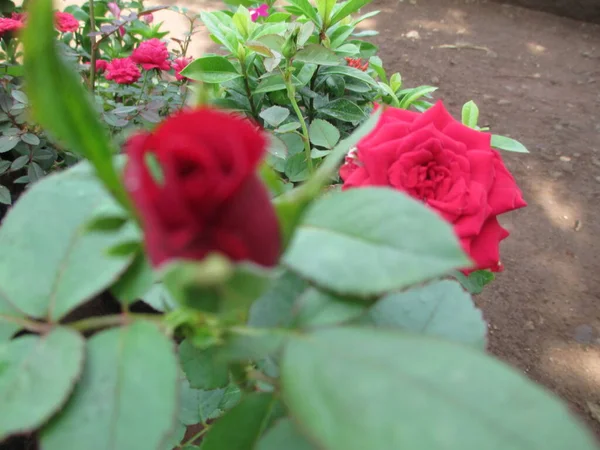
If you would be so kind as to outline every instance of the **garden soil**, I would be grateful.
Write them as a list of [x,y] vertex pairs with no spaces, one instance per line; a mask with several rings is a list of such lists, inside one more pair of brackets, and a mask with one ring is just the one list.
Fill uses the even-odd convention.
[[[477,301],[489,324],[489,351],[561,396],[600,435],[600,32],[600,26],[498,3],[461,0],[375,0],[369,8],[381,10],[381,14],[362,23],[365,29],[377,29],[381,34],[374,38],[388,71],[400,71],[407,87],[425,84],[440,86],[435,98],[442,98],[455,117],[459,117],[462,104],[474,99],[481,109],[480,125],[489,125],[493,132],[519,139],[530,149],[530,155],[503,153],[507,164],[522,188],[530,207],[504,216],[501,222],[512,234],[502,245],[502,258],[505,270]],[[185,20],[168,10],[155,14],[176,37],[186,32]],[[176,4],[194,11],[218,9],[220,3],[176,0],[147,0],[146,4]],[[204,28],[200,27],[191,47],[196,56],[213,48]]]

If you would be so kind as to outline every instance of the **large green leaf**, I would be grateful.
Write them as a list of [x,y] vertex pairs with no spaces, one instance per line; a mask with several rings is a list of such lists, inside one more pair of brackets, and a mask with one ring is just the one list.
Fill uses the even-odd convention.
[[52,0],[39,0],[31,3],[28,8],[28,24],[22,36],[25,53],[24,63],[28,94],[32,105],[32,111],[36,120],[57,138],[63,142],[70,151],[79,153],[89,159],[94,166],[99,177],[120,203],[130,209],[130,203],[112,159],[114,151],[104,127],[100,121],[90,96],[81,83],[81,77],[60,59],[56,46],[54,16]]
[[319,27],[321,26],[321,20],[315,9],[311,3],[307,0],[288,0],[288,2],[296,7],[309,19]]
[[340,132],[333,124],[321,119],[314,119],[310,125],[309,132],[310,142],[315,145],[329,149],[332,149],[338,142],[340,138]]
[[331,66],[320,69],[319,73],[319,77],[324,77],[328,75],[341,75],[356,79],[368,84],[374,87],[378,86],[375,80],[371,76],[364,72],[358,69],[352,67],[346,66]]
[[282,396],[292,418],[320,449],[331,450],[400,449],[455,450],[562,450],[566,449],[591,450],[597,448],[592,437],[571,417],[567,408],[544,390],[513,369],[477,350],[441,340],[369,329],[340,328],[321,331],[291,340],[284,354],[281,365],[281,380]]
[[214,424],[204,437],[202,446],[202,450],[248,450],[253,448],[272,417],[276,400],[273,394],[261,393],[252,393],[243,398],[240,403],[230,410],[218,421]]
[[191,387],[199,389],[213,389],[227,386],[229,383],[229,372],[226,364],[217,360],[217,352],[214,348],[202,349],[195,347],[188,338],[181,343],[179,350],[180,361],[183,369],[190,383]]
[[195,60],[186,67],[181,73],[185,76],[193,80],[209,83],[214,83],[218,84],[233,80],[243,76],[237,70],[234,65],[222,56],[205,56]]
[[334,66],[339,65],[341,61],[339,57],[329,49],[317,44],[310,44],[301,50],[295,55],[294,59],[302,62],[327,66]]
[[325,115],[347,122],[357,122],[363,120],[366,116],[365,111],[355,103],[345,98],[339,98],[330,102],[319,108],[318,112]]
[[222,22],[221,17],[215,12],[201,12],[200,15],[202,21],[215,38],[232,53],[237,53],[237,45],[238,41],[232,29],[227,26]]
[[333,16],[331,17],[330,24],[333,25],[341,20],[354,13],[364,6],[371,2],[373,0],[350,0],[345,2],[341,8],[337,10]]
[[45,336],[25,335],[0,346],[0,441],[11,434],[32,431],[47,421],[52,415],[56,413],[67,400],[83,368],[85,342],[82,336],[69,329],[58,327]]
[[270,429],[265,434],[260,440],[256,446],[256,450],[313,450],[316,448],[297,430],[289,419],[285,418],[280,420]]
[[96,211],[110,206],[114,201],[92,175],[78,168],[47,177],[36,184],[22,196],[20,200],[4,219],[0,232],[0,284],[4,298],[28,315],[38,318],[47,317],[53,320],[59,319],[80,304],[91,298],[111,284],[124,272],[131,260],[131,256],[119,257],[107,255],[106,249],[137,237],[137,232],[131,225],[116,233],[102,233],[88,232],[86,226]]
[[284,262],[288,267],[317,284],[340,294],[369,296],[403,288],[443,274],[452,269],[468,266],[470,262],[463,253],[450,225],[425,206],[402,193],[386,188],[369,187],[334,193],[319,200],[308,210],[297,231],[284,258]]
[[409,290],[405,292],[391,294],[378,301],[371,309],[367,316],[374,325],[381,327],[399,328],[403,330],[432,335],[482,348],[486,346],[486,335],[487,327],[480,310],[476,308],[470,296],[463,290],[458,282],[446,280]]
[[111,329],[94,335],[88,342],[87,359],[82,377],[65,409],[41,430],[41,447],[47,450],[63,450],[68,448],[92,450],[110,450],[157,449],[171,434],[176,422],[179,379],[179,370],[171,341],[152,323],[138,321],[126,327]]
[[3,291],[2,287],[0,287],[0,342],[10,339],[20,327],[19,325],[13,322],[9,321],[9,319],[18,319],[24,317],[24,313],[17,308],[14,304],[13,305]]

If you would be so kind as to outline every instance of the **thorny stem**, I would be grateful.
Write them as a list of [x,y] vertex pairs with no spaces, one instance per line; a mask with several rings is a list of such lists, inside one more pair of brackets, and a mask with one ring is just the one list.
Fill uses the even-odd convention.
[[[89,88],[93,94],[95,90],[96,62],[96,56],[97,50],[96,45],[96,37],[97,36],[93,35],[90,37],[91,41],[91,48],[90,69]],[[95,28],[94,5],[94,0],[89,0],[90,24],[90,29],[93,34],[96,28]]]
[[302,138],[304,145],[307,162],[308,169],[310,174],[314,174],[314,167],[312,162],[309,135],[307,126],[302,113],[299,107],[295,97],[295,87],[291,81],[290,77],[286,77],[284,76],[288,97],[295,112],[301,125],[303,137]]

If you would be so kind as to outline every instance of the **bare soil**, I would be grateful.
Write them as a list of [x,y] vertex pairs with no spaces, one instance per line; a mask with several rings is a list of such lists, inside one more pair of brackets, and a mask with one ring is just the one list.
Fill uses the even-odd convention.
[[502,245],[502,258],[506,269],[477,301],[489,323],[491,352],[558,394],[600,435],[600,280],[599,272],[600,199],[600,26],[513,6],[464,0],[375,0],[371,8],[383,11],[366,25],[382,33],[373,40],[380,46],[381,57],[389,70],[400,71],[407,86],[430,84],[440,88],[436,94],[458,118],[463,102],[474,99],[481,109],[481,124],[490,125],[495,133],[508,135],[522,141],[530,150],[530,155],[504,153],[508,166],[522,188],[529,207],[505,216],[502,223],[512,234]]

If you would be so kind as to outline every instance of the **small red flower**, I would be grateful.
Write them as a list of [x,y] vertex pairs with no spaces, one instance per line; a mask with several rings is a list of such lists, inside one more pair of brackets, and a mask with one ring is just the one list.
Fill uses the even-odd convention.
[[499,255],[499,243],[510,234],[498,222],[498,215],[526,206],[521,191],[505,166],[499,153],[491,147],[491,135],[471,129],[452,118],[441,102],[422,114],[395,108],[386,108],[374,130],[357,144],[357,153],[349,156],[340,170],[345,189],[366,186],[388,186],[403,192],[426,204],[452,225],[465,251],[476,264],[476,269],[501,270]]
[[7,32],[15,31],[20,30],[24,26],[23,22],[12,18],[0,18],[0,36]]
[[187,65],[191,63],[192,59],[191,57],[182,57],[174,60],[172,64],[172,67],[175,72],[175,76],[178,81],[187,80],[188,78],[181,75],[180,73]]
[[101,59],[96,61],[96,72],[100,73],[105,72],[109,63],[108,62],[108,61]]
[[27,14],[24,12],[19,13],[15,12],[14,11],[11,15],[11,17],[12,19],[17,20],[23,23],[24,24],[27,18]]
[[80,25],[78,20],[71,14],[62,12],[55,12],[55,21],[56,27],[59,31],[64,32],[74,32],[78,30]]
[[114,81],[119,84],[134,84],[141,76],[141,72],[135,63],[129,58],[121,58],[119,59],[113,59],[111,62],[107,63],[106,70],[106,79]]
[[367,70],[369,66],[369,62],[368,61],[363,64],[362,60],[359,58],[353,58],[347,57],[344,59],[348,62],[348,66],[358,69],[362,71],[366,71]]
[[[220,252],[235,261],[248,260],[267,267],[277,264],[281,248],[279,224],[269,193],[257,174],[257,168],[266,150],[267,142],[264,134],[250,120],[204,106],[200,109],[183,111],[167,119],[152,132],[144,132],[133,137],[126,144],[128,160],[125,170],[125,184],[140,214],[149,258],[155,267],[173,259],[201,260],[211,252]],[[147,165],[148,155],[154,155],[161,173],[160,179],[154,176]]]
[[166,70],[170,70],[170,65],[168,61],[169,54],[166,46],[163,42],[156,38],[154,38],[143,42],[133,51],[131,58],[133,61],[141,65],[144,70],[149,70],[153,69]]

